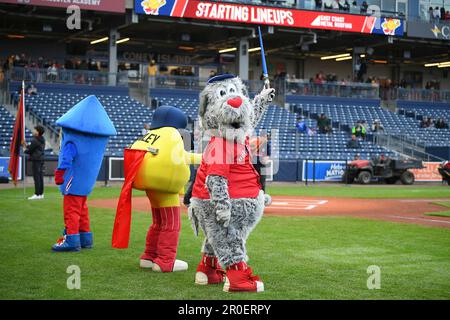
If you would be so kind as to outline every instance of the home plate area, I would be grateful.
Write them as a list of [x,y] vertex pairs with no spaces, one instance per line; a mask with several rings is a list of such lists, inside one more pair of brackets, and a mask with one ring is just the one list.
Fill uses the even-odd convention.
[[266,208],[266,212],[271,208],[275,209],[292,210],[311,210],[321,205],[327,204],[328,200],[303,199],[281,198],[277,197],[272,200],[272,204]]

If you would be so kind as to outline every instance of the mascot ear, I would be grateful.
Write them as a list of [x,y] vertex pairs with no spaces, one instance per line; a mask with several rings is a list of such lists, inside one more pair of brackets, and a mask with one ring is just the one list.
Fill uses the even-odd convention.
[[207,104],[208,106],[209,101],[206,90],[204,90],[200,93],[199,102],[199,116],[202,117],[203,117],[206,112]]
[[245,85],[242,85],[241,89],[242,93],[245,97],[249,97],[248,91]]

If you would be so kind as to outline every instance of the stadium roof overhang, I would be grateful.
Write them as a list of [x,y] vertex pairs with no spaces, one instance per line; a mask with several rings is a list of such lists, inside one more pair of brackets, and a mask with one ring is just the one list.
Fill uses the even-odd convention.
[[[248,38],[250,48],[259,46],[256,25],[181,18],[139,15],[134,22],[130,10],[125,14],[119,14],[89,11],[82,11],[82,30],[67,30],[66,23],[67,15],[65,10],[58,8],[11,5],[0,4],[0,14],[2,18],[0,25],[0,39],[13,35],[25,36],[26,39],[47,39],[48,41],[89,43],[94,40],[108,36],[110,28],[118,28],[122,38],[129,36],[130,40],[124,45],[130,48],[158,52],[184,52],[190,54],[218,54],[219,50],[234,47],[240,39]],[[424,40],[401,37],[387,37],[383,35],[363,34],[327,30],[280,27],[275,27],[269,32],[269,26],[262,27],[267,55],[276,54],[279,58],[300,59],[308,57],[319,57],[333,53],[351,52],[355,47],[369,49],[368,60],[384,60],[391,64],[422,64],[436,59],[448,57],[450,44],[441,40]],[[259,55],[259,50],[251,54]],[[106,43],[97,45],[107,47]]]

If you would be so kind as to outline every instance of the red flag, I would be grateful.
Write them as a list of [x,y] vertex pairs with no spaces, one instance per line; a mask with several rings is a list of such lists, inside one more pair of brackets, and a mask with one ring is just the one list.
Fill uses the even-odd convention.
[[146,153],[146,150],[125,149],[124,156],[124,167],[125,181],[122,188],[117,208],[112,238],[112,248],[126,248],[128,247],[131,222],[131,212],[132,190],[132,186],[136,175]]
[[22,85],[22,89],[19,101],[17,114],[13,131],[13,135],[12,140],[10,146],[10,159],[9,163],[8,170],[14,183],[17,184],[17,179],[19,170],[20,150],[23,143],[25,143],[25,124],[24,118],[25,112],[24,91],[24,82]]

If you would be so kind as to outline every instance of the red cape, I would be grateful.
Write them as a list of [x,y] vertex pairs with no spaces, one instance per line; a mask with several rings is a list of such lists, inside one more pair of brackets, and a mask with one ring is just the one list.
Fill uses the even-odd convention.
[[122,188],[117,208],[112,238],[112,248],[126,248],[128,247],[131,224],[132,187],[134,180],[146,153],[146,150],[125,149],[124,154],[124,167],[125,181]]

